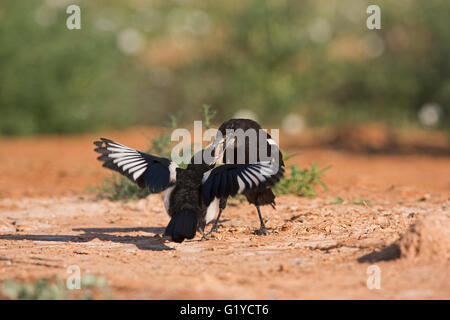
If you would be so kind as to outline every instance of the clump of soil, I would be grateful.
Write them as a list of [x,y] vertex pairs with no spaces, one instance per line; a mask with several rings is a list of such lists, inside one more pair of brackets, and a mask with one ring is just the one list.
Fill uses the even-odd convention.
[[418,258],[426,260],[442,261],[446,261],[450,260],[450,217],[442,213],[436,212],[424,216],[418,219],[416,223],[411,226],[409,231],[406,232],[400,239],[398,243],[402,258],[411,259]]

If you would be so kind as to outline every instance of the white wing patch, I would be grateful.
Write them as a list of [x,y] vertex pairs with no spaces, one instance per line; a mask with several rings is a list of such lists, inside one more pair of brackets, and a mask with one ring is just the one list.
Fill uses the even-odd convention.
[[[250,176],[249,178],[249,174],[243,170],[242,175],[244,179],[250,186],[251,189],[253,187],[253,183],[254,181]],[[256,182],[255,187],[257,184]]]
[[206,217],[205,215],[206,224],[207,224],[214,219],[218,211],[219,203],[219,198],[216,197],[210,204],[207,208]]
[[174,162],[172,161],[169,166],[170,178],[170,182],[175,182],[176,180],[176,168],[178,168],[178,165]]
[[209,170],[203,174],[202,183],[206,183],[205,182],[209,177],[213,169]]
[[169,212],[170,204],[170,200],[171,194],[175,186],[170,186],[166,191],[164,195],[164,201],[163,199],[164,205],[164,206],[168,215],[170,216]]
[[112,161],[121,169],[125,172],[128,171],[129,175],[133,173],[132,177],[135,182],[146,170],[148,165],[146,160],[143,158],[139,152],[131,148],[125,146],[118,143],[114,143],[108,142],[106,149],[111,152],[107,156],[115,160]]
[[[237,183],[239,187],[237,191],[238,195],[248,188],[250,189],[257,187],[262,184],[269,180],[269,178],[276,175],[278,171],[274,163],[270,161],[263,161],[265,162],[260,162],[239,171],[240,172],[234,174],[235,183]],[[202,183],[204,184],[209,178],[214,179],[215,177],[210,177],[213,169],[207,171],[203,174]]]
[[147,168],[145,167],[137,171],[133,174],[133,178],[135,181],[144,173]]
[[[129,163],[125,165],[122,164],[122,169],[125,171],[129,169],[130,169],[130,173],[134,171],[136,170],[131,170],[137,168],[135,167],[144,163],[145,163],[145,160],[138,160]],[[118,166],[121,166],[119,163]]]
[[239,194],[243,192],[245,188],[245,184],[239,176],[237,176],[237,179],[239,186],[238,192]]

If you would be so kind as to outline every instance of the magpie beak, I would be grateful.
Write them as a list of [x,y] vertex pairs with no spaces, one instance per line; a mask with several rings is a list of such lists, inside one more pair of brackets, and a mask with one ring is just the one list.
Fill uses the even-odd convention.
[[[235,141],[239,142],[238,135],[229,129],[224,138],[221,134],[207,148],[202,150],[202,162],[197,166],[195,154],[191,159],[191,164],[184,169],[180,168],[171,160],[142,152],[105,138],[93,142],[96,147],[94,151],[100,154],[98,160],[102,162],[104,167],[117,172],[126,177],[141,188],[146,188],[153,193],[158,193],[167,190],[164,201],[165,206],[171,219],[165,231],[165,235],[170,235],[173,241],[180,242],[186,239],[192,239],[198,230],[204,236],[204,229],[207,223],[213,219],[218,206],[220,210],[215,226],[223,209],[225,209],[227,198],[238,194],[244,194],[249,202],[254,204],[257,208],[261,224],[260,233],[267,234],[258,205],[270,204],[274,206],[275,196],[270,189],[283,176],[284,170],[281,155],[280,160],[282,165],[276,173],[271,161],[262,161],[254,163],[226,163],[216,167],[216,162],[223,157],[230,150],[236,150]],[[233,125],[230,129],[237,127]]]
[[220,159],[225,150],[231,146],[235,141],[235,136],[234,132],[229,132],[231,133],[227,133],[225,137],[221,138],[217,138],[213,141],[211,145],[207,147],[208,149],[213,151],[214,160],[214,164]]

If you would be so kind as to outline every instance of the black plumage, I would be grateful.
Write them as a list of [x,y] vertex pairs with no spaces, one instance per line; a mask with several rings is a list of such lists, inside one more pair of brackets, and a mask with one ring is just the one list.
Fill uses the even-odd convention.
[[[266,145],[269,153],[267,154],[273,161],[278,160],[278,171],[265,182],[259,185],[255,188],[247,188],[242,192],[250,204],[256,205],[260,222],[260,229],[256,232],[264,235],[268,234],[260,210],[260,206],[266,205],[270,205],[275,209],[275,196],[271,189],[272,186],[277,183],[284,173],[284,164],[282,154],[275,142],[269,134],[265,132]],[[220,135],[229,139],[232,135],[226,134],[232,130],[243,130],[244,132],[248,130],[254,130],[258,133],[262,128],[257,122],[249,119],[230,119],[222,124],[219,128]],[[227,147],[223,153],[223,162],[231,165],[227,160],[227,153],[234,152],[233,161],[236,163],[239,158],[239,154],[245,154],[244,163],[246,164],[233,164],[236,166],[241,166],[250,164],[252,158],[250,154],[250,139],[246,136],[244,145],[238,145],[238,141],[234,141],[234,145]],[[223,210],[225,209],[228,196],[233,194],[228,194],[220,198],[220,209],[219,214],[210,232],[217,231],[217,225]],[[256,161],[260,164],[260,135],[256,134],[257,140],[256,154]],[[275,150],[278,154],[278,158],[270,153],[270,145],[276,146]],[[216,144],[221,139],[216,139],[215,142]],[[217,146],[213,143],[213,149]]]
[[[98,159],[103,162],[103,166],[120,173],[128,178],[142,188],[149,187],[152,193],[157,193],[162,191],[168,187],[170,183],[170,171],[164,169],[171,165],[171,161],[165,158],[156,157],[133,149],[113,141],[102,137],[100,141],[93,142],[97,147],[95,151],[102,154]],[[146,170],[142,171],[144,168],[146,164]]]
[[[214,168],[217,157],[210,163],[205,163],[204,159],[200,164],[194,163],[195,155],[186,169],[179,168],[177,164],[167,159],[147,154],[133,149],[108,139],[103,138],[95,142],[95,151],[101,154],[97,159],[103,162],[103,166],[120,173],[128,178],[142,188],[147,188],[153,193],[158,193],[165,190],[164,204],[171,219],[164,233],[169,236],[176,242],[181,242],[185,239],[193,239],[197,230],[205,237],[204,230],[207,223],[213,220],[218,208],[228,196],[256,188],[260,185],[270,185],[277,173],[269,164],[264,162],[237,166],[232,164]],[[205,149],[200,152],[210,152],[211,150]],[[251,176],[252,181],[247,177]]]

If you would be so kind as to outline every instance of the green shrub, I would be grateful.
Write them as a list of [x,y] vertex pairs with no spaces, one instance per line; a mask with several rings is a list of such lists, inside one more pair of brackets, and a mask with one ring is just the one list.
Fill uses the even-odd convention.
[[319,186],[326,190],[327,188],[325,184],[320,180],[326,170],[327,170],[331,167],[327,167],[319,170],[317,165],[318,164],[314,163],[311,165],[311,169],[301,169],[298,165],[294,164],[290,164],[288,167],[289,175],[286,174],[273,188],[274,194],[291,194],[299,196],[304,196],[311,197],[316,195],[316,187]]
[[[243,108],[254,111],[263,123],[277,124],[290,112],[302,114],[309,125],[324,125],[345,122],[383,121],[395,126],[417,124],[417,112],[425,103],[434,102],[441,106],[441,118],[437,128],[450,128],[450,85],[449,81],[450,31],[447,14],[450,4],[447,0],[397,2],[384,0],[377,2],[382,12],[382,30],[368,30],[365,25],[367,2],[356,0],[315,1],[243,0],[237,5],[232,1],[138,1],[126,2],[117,0],[77,1],[81,8],[82,30],[70,31],[65,27],[65,6],[54,7],[55,1],[29,1],[3,0],[0,9],[0,135],[94,131],[107,127],[122,127],[134,124],[158,124],[170,114],[180,114],[185,123],[195,120],[197,106],[207,102],[216,108],[219,120],[224,120]],[[117,46],[119,35],[128,28],[138,31],[142,38],[143,50],[134,56],[125,54]]]
[[49,1],[24,1],[4,0],[0,9],[0,108],[0,135],[32,134],[37,133],[68,133],[98,130],[107,127],[123,127],[134,123],[137,106],[137,69],[136,62],[122,55],[117,48],[115,33],[99,32],[93,26],[101,7],[89,1],[81,1],[82,13],[82,29],[74,31],[67,30],[65,7],[52,7],[48,5]]
[[0,299],[38,300],[54,300],[77,299],[92,299],[96,293],[101,297],[106,298],[110,297],[110,293],[107,289],[106,279],[97,277],[91,274],[88,274],[81,278],[81,285],[79,290],[69,290],[64,282],[55,276],[48,278],[41,278],[34,282],[20,282],[12,280],[5,280],[1,283],[0,290]]

